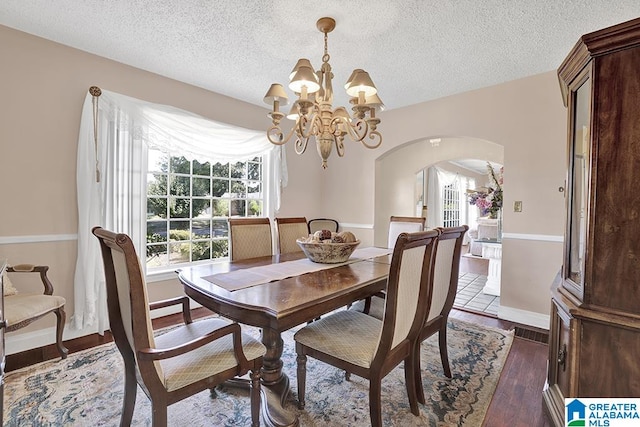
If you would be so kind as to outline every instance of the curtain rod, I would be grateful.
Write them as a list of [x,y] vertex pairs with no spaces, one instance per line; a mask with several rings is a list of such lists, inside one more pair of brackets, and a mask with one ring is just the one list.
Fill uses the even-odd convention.
[[98,97],[101,95],[101,89],[97,86],[91,86],[89,89],[89,93],[93,96]]

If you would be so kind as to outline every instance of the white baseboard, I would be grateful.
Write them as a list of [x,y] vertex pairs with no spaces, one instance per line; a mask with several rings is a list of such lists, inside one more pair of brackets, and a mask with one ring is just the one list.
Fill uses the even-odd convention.
[[549,330],[550,324],[550,315],[542,314],[504,306],[501,305],[498,310],[498,318],[501,319],[510,321],[539,328]]
[[[49,345],[55,343],[55,339],[56,327],[50,327],[31,332],[21,333],[17,331],[9,333],[5,333],[5,354],[9,355]],[[69,340],[93,334],[98,332],[96,327],[85,328],[81,330],[70,328],[68,323],[63,330],[63,341]],[[155,309],[151,313],[153,319],[181,312],[182,309],[180,305]],[[190,309],[202,307],[199,303],[190,300]]]

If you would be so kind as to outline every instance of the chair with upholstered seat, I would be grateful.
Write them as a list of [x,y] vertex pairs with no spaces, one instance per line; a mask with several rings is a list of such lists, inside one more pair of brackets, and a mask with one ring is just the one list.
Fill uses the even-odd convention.
[[[394,248],[398,236],[402,233],[410,233],[424,230],[426,218],[422,217],[391,216],[390,219],[388,235],[388,248],[390,249]],[[347,307],[355,307],[360,311],[367,313],[369,313],[372,301],[371,297]],[[373,308],[381,315],[377,318],[381,318],[382,308],[382,304],[378,304],[378,306]],[[380,291],[377,296],[384,298],[384,291]]]
[[[149,304],[146,285],[135,249],[131,240],[126,234],[117,234],[95,226],[92,231],[100,243],[105,274],[110,327],[116,344],[123,358],[125,380],[123,405],[120,425],[130,426],[135,406],[137,383],[152,402],[152,426],[167,426],[167,406],[233,378],[249,373],[252,426],[259,426],[260,396],[260,372],[266,350],[263,344],[242,332],[239,324],[218,318],[213,318],[192,322],[189,307],[189,298],[184,296]],[[149,310],[181,304],[185,324],[170,330],[156,337],[153,333]]]
[[[453,306],[458,286],[459,269],[462,243],[469,226],[464,225],[459,227],[438,228],[441,233],[438,240],[438,246],[435,258],[435,267],[432,296],[429,311],[424,325],[421,330],[419,337],[420,343],[435,333],[439,332],[439,341],[440,355],[444,373],[448,378],[452,376],[448,358],[447,341],[447,323],[449,314]],[[373,297],[368,308],[364,302],[359,302],[352,307],[352,309],[365,312],[378,319],[382,319],[384,312],[384,299],[379,297]],[[421,379],[419,353],[417,356],[416,383],[418,387],[417,392],[420,403],[425,403],[425,399]],[[421,348],[418,344],[417,351]]]
[[388,279],[383,321],[355,310],[338,311],[308,325],[298,331],[295,336],[298,367],[297,372],[299,408],[305,408],[306,361],[309,356],[369,380],[369,397],[371,425],[377,427],[382,425],[381,398],[381,383],[383,378],[400,363],[404,362],[405,379],[411,411],[414,415],[419,415],[414,372],[416,364],[414,347],[429,308],[434,268],[434,256],[437,246],[439,230],[431,230],[412,234],[402,233],[398,238],[393,253]]
[[[7,267],[4,283],[5,290],[4,295],[4,312],[6,331],[11,332],[22,328],[50,313],[54,313],[57,319],[56,326],[56,347],[62,359],[67,358],[68,350],[63,344],[63,333],[66,317],[64,309],[66,301],[64,297],[53,294],[54,288],[46,273],[50,267],[42,265],[21,264]],[[42,293],[23,293],[16,290],[8,277],[12,274],[22,274],[25,273],[37,273],[44,288]]]
[[325,218],[316,218],[308,220],[308,233],[311,234],[315,233],[317,231],[324,230],[328,230],[334,232],[338,232],[339,228],[339,224],[337,220],[333,219]]
[[305,217],[276,217],[275,219],[278,238],[278,252],[281,254],[299,252],[303,251],[295,241],[300,238],[305,238],[309,235],[307,221]]
[[237,261],[250,258],[269,256],[273,256],[273,248],[271,224],[269,218],[258,218],[250,217],[248,218],[229,218],[229,232],[231,248],[230,249],[230,257],[231,261]]
[[419,402],[425,404],[425,398],[422,384],[419,352],[421,343],[438,331],[440,356],[445,376],[451,379],[452,375],[448,358],[447,339],[447,332],[448,318],[456,297],[458,285],[461,250],[464,236],[468,229],[467,225],[457,227],[438,228],[441,232],[439,239],[435,263],[433,294],[425,323],[420,332],[418,340],[415,370],[417,391]]
[[388,249],[394,248],[397,237],[403,232],[410,233],[424,230],[426,219],[427,218],[421,217],[390,216],[390,220],[388,236]]

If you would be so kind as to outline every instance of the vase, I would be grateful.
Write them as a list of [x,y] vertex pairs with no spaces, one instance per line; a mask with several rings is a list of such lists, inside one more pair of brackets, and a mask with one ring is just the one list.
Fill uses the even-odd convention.
[[495,212],[497,221],[497,241],[500,242],[502,241],[502,211],[500,208],[499,210]]

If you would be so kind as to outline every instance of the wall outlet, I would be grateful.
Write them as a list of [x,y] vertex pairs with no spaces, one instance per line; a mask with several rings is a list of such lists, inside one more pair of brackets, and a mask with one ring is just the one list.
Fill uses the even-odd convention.
[[514,201],[514,212],[522,212],[522,201]]

